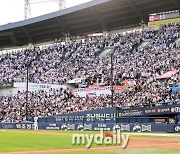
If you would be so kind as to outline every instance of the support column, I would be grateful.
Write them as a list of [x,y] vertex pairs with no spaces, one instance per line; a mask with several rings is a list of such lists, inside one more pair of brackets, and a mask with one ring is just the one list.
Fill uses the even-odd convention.
[[110,36],[111,35],[110,31],[103,31],[103,36]]

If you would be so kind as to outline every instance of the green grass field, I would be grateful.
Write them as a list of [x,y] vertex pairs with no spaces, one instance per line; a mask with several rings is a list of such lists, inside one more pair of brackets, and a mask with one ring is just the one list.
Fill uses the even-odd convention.
[[[72,145],[72,134],[77,133],[81,134],[83,133],[88,134],[92,134],[92,133],[96,134],[100,132],[92,132],[70,131],[66,131],[40,130],[36,131],[32,130],[0,130],[0,152],[14,152],[38,150],[65,149],[77,149],[82,148],[83,150],[81,151],[58,152],[48,151],[44,153],[58,153],[87,154],[120,154],[132,154],[139,154],[143,153],[148,154],[166,154],[164,153],[173,154],[179,154],[180,152],[180,148],[129,148],[123,149],[123,150],[119,148],[113,149],[97,150],[99,151],[93,150],[93,151],[85,149],[85,145]],[[130,140],[135,139],[142,138],[140,137],[147,138],[161,138],[165,140],[172,139],[180,139],[180,134],[175,135],[173,133],[171,137],[169,133],[168,136],[161,136],[163,135],[161,132],[160,136],[156,136],[155,132],[150,134],[155,136],[150,136],[146,133],[140,133],[142,134],[134,133],[130,133]],[[92,148],[93,147],[97,147],[98,146],[93,144]],[[101,147],[103,146],[105,145],[101,145]]]

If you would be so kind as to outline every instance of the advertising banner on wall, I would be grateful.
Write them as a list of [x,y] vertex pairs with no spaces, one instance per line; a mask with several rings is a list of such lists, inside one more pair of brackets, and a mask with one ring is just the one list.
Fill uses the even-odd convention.
[[[51,84],[43,84],[33,83],[29,83],[28,85],[29,89],[45,90],[50,89],[56,89],[65,88],[65,87],[61,85]],[[14,82],[13,87],[16,88],[26,88],[26,84],[28,83],[25,82]]]
[[118,111],[118,117],[128,117],[143,116],[154,115],[154,116],[170,114],[176,114],[180,113],[180,105],[170,105],[172,106],[166,105],[168,106],[164,106],[148,107],[143,107],[128,109],[123,109],[119,108]]
[[65,114],[53,116],[51,117],[47,117],[47,119],[42,118],[45,120],[50,119],[53,121],[54,118],[56,122],[63,123],[71,123],[75,122],[84,123],[102,123],[106,122],[111,123],[115,122],[117,115],[116,116],[117,111],[116,107],[111,107],[113,108],[108,108],[92,110],[90,111],[80,112]]
[[8,88],[12,88],[13,87],[13,83],[2,83],[4,84],[0,84],[0,89]]
[[[180,124],[162,124],[144,123],[107,123],[103,124],[99,123],[93,123],[89,124],[83,123],[62,123],[64,124],[56,123],[49,123],[42,122],[38,123],[38,129],[55,130],[68,130],[87,131],[98,131],[103,129],[105,131],[114,131],[112,132],[119,130],[125,132],[138,132],[136,133],[145,132],[172,132],[179,133],[180,131]],[[0,123],[0,128],[3,129],[34,129],[34,124],[32,123]]]
[[71,123],[58,124],[54,123],[49,123],[49,124],[39,125],[40,130],[41,129],[56,130],[69,130],[86,131],[98,131],[102,130],[107,131],[114,131],[112,132],[119,130],[125,132],[138,132],[136,133],[145,132],[169,132],[169,130],[168,130],[170,125],[172,126],[172,132],[180,132],[180,125],[171,124],[150,124],[146,123],[142,124],[138,123],[131,124],[133,123],[113,123],[115,124],[110,123],[104,124],[94,123],[90,124],[78,123],[69,124]]
[[32,122],[23,122],[21,123],[0,123],[0,128],[7,129],[34,129],[34,123]]
[[144,109],[144,115],[160,115],[167,114],[171,114],[171,106],[158,106],[160,107],[156,106],[158,107],[149,107]]
[[143,116],[144,114],[144,112],[142,108],[138,108],[136,109],[129,109],[119,110],[118,114],[119,112],[118,116],[119,114],[119,117],[131,117],[135,116],[133,117],[139,116]]
[[[98,96],[103,94],[106,95],[111,95],[111,86],[103,86],[105,87],[100,87],[84,88],[78,88],[72,89],[72,93],[76,96],[85,97],[88,95],[94,96]],[[114,86],[114,90],[115,92],[119,92],[123,90],[123,86]]]
[[158,21],[148,22],[148,28],[158,29],[163,25],[174,24],[180,22],[180,18],[173,18],[175,19],[162,20]]

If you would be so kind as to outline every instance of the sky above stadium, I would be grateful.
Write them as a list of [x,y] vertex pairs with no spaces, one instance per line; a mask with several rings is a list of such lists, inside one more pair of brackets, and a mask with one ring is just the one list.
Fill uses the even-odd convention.
[[[1,25],[5,24],[22,20],[24,20],[24,0],[0,0],[0,25]],[[43,3],[33,4],[31,5],[32,17],[40,16],[41,15],[56,11],[58,10],[58,7],[57,2],[45,2],[47,3]],[[90,1],[92,0],[66,0],[66,5],[67,7],[71,7],[76,5]],[[37,0],[40,1],[42,0]]]

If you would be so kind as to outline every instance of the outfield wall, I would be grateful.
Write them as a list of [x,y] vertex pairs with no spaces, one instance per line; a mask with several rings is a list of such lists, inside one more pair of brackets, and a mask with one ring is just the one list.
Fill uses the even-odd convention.
[[[145,108],[124,109],[114,107],[94,110],[89,111],[64,114],[54,116],[39,118],[38,121],[38,125],[39,129],[54,130],[77,130],[92,131],[90,130],[97,131],[103,129],[107,131],[111,131],[116,129],[120,129],[121,131],[132,132],[180,132],[180,105],[173,105],[169,106],[150,107],[152,108],[144,107]],[[18,123],[0,123],[0,128],[13,129],[34,129],[34,124],[33,119],[29,119],[30,122]],[[169,119],[173,117],[175,119],[173,123],[169,123]]]
[[[98,131],[98,130],[102,129],[105,131],[113,131],[119,129],[124,132],[171,132],[180,133],[180,124],[141,124],[137,123],[133,124],[118,123],[96,124],[84,124],[80,123],[72,124],[63,123],[65,124],[59,123],[44,123],[39,122],[38,125],[39,129],[50,130],[69,130],[88,131]],[[0,123],[0,128],[3,129],[28,129],[26,130],[34,129],[34,124],[32,123]]]

